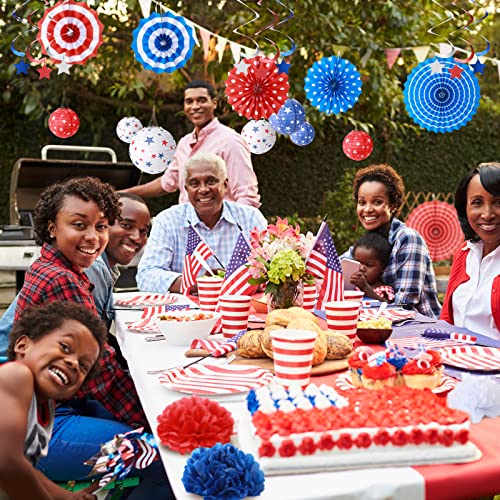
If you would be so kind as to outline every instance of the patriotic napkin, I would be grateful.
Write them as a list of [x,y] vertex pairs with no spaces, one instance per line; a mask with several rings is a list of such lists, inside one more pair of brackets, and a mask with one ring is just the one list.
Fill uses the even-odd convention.
[[391,345],[396,345],[403,348],[415,349],[419,349],[420,346],[424,346],[425,348],[436,349],[447,347],[451,347],[459,345],[463,345],[463,342],[457,340],[447,339],[434,339],[419,337],[410,337],[408,338],[394,339],[392,338],[386,342],[387,346]]
[[123,306],[158,306],[163,305],[170,304],[177,301],[179,297],[173,294],[149,294],[147,295],[139,295],[124,299],[119,298],[115,300],[115,304]]
[[232,338],[224,342],[215,341],[200,339],[196,339],[192,341],[191,345],[191,349],[200,349],[212,354],[213,357],[219,357],[224,355],[237,349],[237,342],[242,335],[246,333],[246,330],[240,332]]
[[156,324],[155,317],[143,319],[127,324],[127,329],[134,331],[148,333],[160,333],[160,331]]
[[[400,308],[395,309],[387,309],[382,312],[380,316],[395,322],[407,319],[412,319],[416,317],[416,312]],[[360,321],[364,321],[369,320],[375,318],[376,312],[377,314],[377,309],[360,309]]]
[[179,305],[170,305],[158,306],[148,307],[144,308],[141,317],[142,319],[153,318],[161,314],[171,311],[182,310],[187,310],[191,307],[187,304],[181,304]]

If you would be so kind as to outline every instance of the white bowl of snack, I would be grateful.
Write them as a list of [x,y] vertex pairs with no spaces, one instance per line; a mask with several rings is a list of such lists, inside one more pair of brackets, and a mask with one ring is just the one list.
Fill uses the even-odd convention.
[[190,346],[193,339],[207,339],[211,333],[217,321],[220,317],[220,313],[210,311],[196,310],[188,310],[184,311],[170,311],[156,316],[156,323],[161,333],[165,336],[166,342],[172,345],[185,346]]

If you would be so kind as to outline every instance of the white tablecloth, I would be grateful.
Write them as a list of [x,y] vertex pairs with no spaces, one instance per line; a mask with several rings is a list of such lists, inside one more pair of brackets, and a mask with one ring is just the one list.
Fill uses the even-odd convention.
[[[330,499],[355,500],[388,499],[425,500],[425,489],[423,476],[410,467],[394,468],[367,469],[299,475],[273,476],[266,479],[264,492],[257,498],[275,500],[310,500]],[[127,361],[147,418],[156,437],[157,417],[167,405],[186,395],[168,389],[159,383],[157,375],[148,375],[146,371],[173,367],[187,362],[183,355],[187,347],[168,346],[164,341],[146,342],[144,338],[150,334],[132,332],[126,328],[126,322],[138,320],[141,316],[139,311],[121,311],[116,311],[116,331],[119,344]],[[177,499],[199,499],[199,496],[186,493],[181,479],[188,456],[172,452],[160,445],[160,455]],[[234,420],[239,421],[245,411],[244,396],[222,396],[216,400],[232,412]],[[115,297],[131,296],[128,294],[115,294]],[[179,303],[188,300],[183,297]]]

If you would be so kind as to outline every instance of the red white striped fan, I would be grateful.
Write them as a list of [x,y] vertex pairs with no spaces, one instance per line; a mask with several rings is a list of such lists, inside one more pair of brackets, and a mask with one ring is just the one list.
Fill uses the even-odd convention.
[[98,17],[97,12],[88,7],[85,2],[75,2],[71,0],[59,1],[54,7],[46,10],[43,17],[38,23],[39,30],[37,36],[44,53],[56,62],[64,62],[68,64],[83,64],[90,58],[96,55],[98,49],[102,42],[102,34],[103,26]]
[[449,258],[460,247],[464,240],[464,236],[460,226],[455,208],[451,205],[445,202],[439,201],[430,201],[422,204],[415,208],[410,214],[406,222],[407,225],[420,233],[427,245],[433,262]]

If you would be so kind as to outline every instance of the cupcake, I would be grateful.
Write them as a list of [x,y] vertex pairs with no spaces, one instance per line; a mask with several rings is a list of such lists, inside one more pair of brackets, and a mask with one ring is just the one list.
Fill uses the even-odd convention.
[[404,380],[402,374],[402,368],[407,364],[408,360],[404,354],[402,349],[396,345],[392,345],[386,352],[386,356],[387,362],[395,367],[396,371],[396,375],[395,386],[401,386],[405,385]]
[[441,380],[441,377],[444,371],[444,367],[442,361],[441,354],[436,350],[427,350],[426,352],[430,355],[432,356],[431,364],[435,367],[439,375],[439,384]]
[[364,387],[370,389],[380,389],[387,386],[394,386],[396,378],[396,368],[391,364],[386,361],[385,353],[381,352],[371,356],[370,357],[367,364],[363,369],[361,379]]
[[426,352],[420,352],[416,357],[411,360],[403,367],[402,372],[404,381],[406,386],[418,389],[422,389],[426,388],[433,389],[439,385],[441,376],[439,372],[432,363],[432,355]]
[[369,347],[363,346],[358,348],[354,351],[353,355],[348,358],[349,373],[350,375],[352,384],[356,387],[364,387],[361,379],[362,371],[368,362],[369,357],[374,353],[373,349]]

